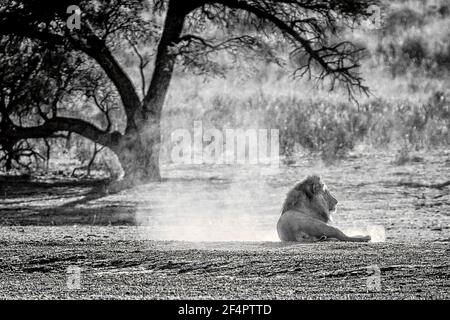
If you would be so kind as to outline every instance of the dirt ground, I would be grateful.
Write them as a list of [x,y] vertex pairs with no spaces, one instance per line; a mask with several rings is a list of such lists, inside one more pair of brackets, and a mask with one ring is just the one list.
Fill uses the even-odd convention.
[[[0,298],[140,298],[175,299],[179,298],[310,299],[352,299],[405,298],[448,299],[450,280],[450,186],[439,187],[435,185],[450,180],[450,151],[420,154],[411,162],[401,166],[394,164],[394,158],[386,155],[354,156],[334,166],[325,166],[304,158],[293,166],[272,169],[201,166],[164,166],[165,181],[113,194],[106,194],[99,181],[74,181],[66,179],[43,177],[39,179],[0,178]],[[320,173],[340,203],[333,223],[350,233],[370,233],[378,243],[360,244],[336,243],[304,244],[283,244],[277,241],[275,227],[283,197],[296,181],[311,173]],[[67,284],[71,276],[67,268],[79,267],[81,278],[80,288],[70,289]]]
[[[32,230],[8,229],[7,234],[21,232],[22,236],[11,241],[2,240],[0,267],[1,298],[20,298],[43,299],[51,298],[88,299],[94,298],[199,299],[219,298],[228,299],[365,299],[384,298],[407,299],[411,298],[450,299],[449,289],[450,265],[448,259],[450,249],[447,243],[407,244],[393,244],[383,243],[362,245],[333,243],[308,245],[286,244],[271,242],[199,243],[139,241],[104,239],[90,235],[89,228],[72,232],[71,238],[54,238],[44,241],[28,240],[27,234],[52,232],[47,226]],[[71,266],[81,267],[80,289],[69,289],[67,285],[68,275],[67,269]],[[378,266],[380,273],[380,287],[370,287],[367,283],[373,276],[371,266]],[[57,230],[64,234],[68,230]]]

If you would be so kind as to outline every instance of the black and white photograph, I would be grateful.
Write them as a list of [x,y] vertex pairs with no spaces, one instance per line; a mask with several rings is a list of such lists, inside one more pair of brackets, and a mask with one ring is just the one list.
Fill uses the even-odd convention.
[[[166,312],[186,319],[268,317],[277,313],[276,301],[299,303],[306,300],[449,300],[450,287],[450,0],[0,0],[0,300],[117,300],[172,301]],[[216,309],[207,302],[224,301]]]

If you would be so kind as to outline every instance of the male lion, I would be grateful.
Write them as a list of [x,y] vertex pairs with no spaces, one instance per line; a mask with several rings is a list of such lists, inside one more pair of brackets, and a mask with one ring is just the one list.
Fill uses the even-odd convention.
[[371,240],[370,236],[362,236],[350,237],[346,235],[338,229],[329,225],[330,215],[335,209],[338,202],[331,194],[328,190],[326,186],[318,176],[310,176],[299,183],[288,193],[282,209],[282,213],[277,224],[277,229],[280,240],[285,241],[313,242],[327,240],[334,240],[358,242],[367,242]]

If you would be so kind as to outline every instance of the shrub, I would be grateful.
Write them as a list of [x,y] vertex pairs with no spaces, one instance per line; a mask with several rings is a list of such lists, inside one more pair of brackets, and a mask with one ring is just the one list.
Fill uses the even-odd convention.
[[398,9],[397,9],[390,12],[385,19],[384,28],[384,32],[390,34],[394,33],[398,31],[403,31],[406,29],[416,26],[420,26],[424,24],[424,20],[422,14],[408,7],[403,7]]
[[406,61],[408,65],[413,65],[417,67],[423,65],[426,60],[428,56],[428,51],[427,46],[423,38],[419,36],[412,36],[406,38],[400,48],[401,54],[400,58]]

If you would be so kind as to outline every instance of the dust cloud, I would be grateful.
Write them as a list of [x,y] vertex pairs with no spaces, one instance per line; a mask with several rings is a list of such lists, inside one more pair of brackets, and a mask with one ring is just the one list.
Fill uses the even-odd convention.
[[[218,242],[225,241],[279,241],[276,229],[276,225],[285,196],[294,183],[304,178],[304,176],[286,178],[283,173],[284,169],[260,166],[224,166],[219,169],[209,166],[197,167],[193,166],[179,167],[169,169],[172,176],[161,183],[144,186],[139,189],[135,196],[143,199],[136,214],[136,221],[139,226],[139,236],[144,239],[151,240],[172,240],[197,242],[210,241]],[[338,221],[335,225],[350,235],[370,235],[373,242],[384,242],[386,235],[383,227],[370,224],[360,218],[355,218],[350,214],[339,214],[343,209],[339,208],[337,213]]]
[[244,166],[238,169],[230,167],[225,169],[227,175],[217,176],[210,172],[199,170],[202,174],[194,177],[194,172],[185,171],[182,178],[172,178],[157,185],[152,185],[146,194],[145,190],[140,190],[140,196],[146,198],[147,202],[139,208],[136,216],[137,222],[140,227],[142,237],[153,240],[212,241],[279,241],[275,227],[285,192],[284,188],[275,188],[270,185],[270,180],[263,178],[268,174],[272,175],[278,169],[269,167],[253,169]]

